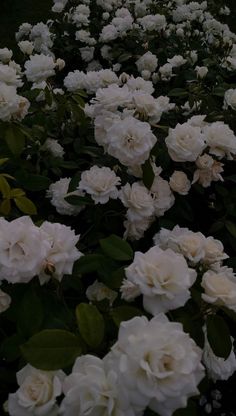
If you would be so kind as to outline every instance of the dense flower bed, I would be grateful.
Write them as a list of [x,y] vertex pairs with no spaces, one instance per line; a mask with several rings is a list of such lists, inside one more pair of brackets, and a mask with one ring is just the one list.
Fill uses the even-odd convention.
[[4,385],[0,391],[4,411],[12,416],[153,416],[221,414],[222,387],[236,370],[236,359],[234,350],[236,311],[236,223],[235,161],[236,157],[236,36],[223,21],[230,11],[226,6],[204,2],[144,0],[53,0],[54,19],[44,23],[21,25],[15,36],[21,57],[17,63],[8,48],[0,49],[0,197],[0,302],[1,350],[0,379]]

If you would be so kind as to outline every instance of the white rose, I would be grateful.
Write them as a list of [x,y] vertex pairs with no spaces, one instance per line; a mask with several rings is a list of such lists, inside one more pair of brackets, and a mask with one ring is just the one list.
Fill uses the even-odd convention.
[[205,255],[203,259],[202,260],[203,263],[209,265],[218,262],[222,262],[222,260],[226,259],[229,257],[224,251],[224,247],[221,241],[217,240],[211,236],[206,238],[205,243]]
[[222,122],[215,122],[205,127],[203,131],[205,136],[207,145],[210,147],[210,153],[219,157],[219,158],[223,158],[225,155],[228,159],[232,159],[231,154],[236,155],[236,137],[230,127]]
[[87,46],[85,47],[79,48],[81,55],[82,59],[86,62],[90,62],[94,57],[94,53],[95,49],[96,48]]
[[[215,382],[219,380],[227,380],[236,370],[236,359],[233,347],[227,359],[216,356],[211,348],[209,343],[207,339],[207,331],[205,326],[204,328],[205,340],[202,360],[207,370],[208,375],[210,379],[211,379]],[[230,339],[233,341],[233,338]]]
[[9,62],[11,59],[13,55],[13,54],[12,50],[9,50],[9,49],[5,47],[6,48],[1,48],[0,51],[0,61],[4,63],[4,64]]
[[11,283],[27,283],[35,276],[39,274],[46,256],[50,247],[49,243],[45,237],[45,234],[37,227],[33,223],[30,217],[25,216],[9,222],[2,218],[0,220],[0,279],[5,279]]
[[8,411],[10,416],[57,416],[59,408],[56,403],[56,398],[62,394],[62,384],[65,374],[61,370],[54,372],[48,372],[39,370],[27,364],[26,366],[19,371],[16,375],[19,388],[15,393],[9,394],[8,401]]
[[150,125],[146,122],[142,122],[133,117],[126,117],[125,119],[114,123],[114,124],[108,131],[108,145],[107,152],[112,156],[117,158],[123,165],[128,166],[132,166],[144,163],[148,158],[151,150],[157,140],[153,133],[152,133]]
[[27,40],[25,41],[20,41],[18,44],[19,47],[22,53],[29,55],[33,54],[34,46],[33,42],[27,41]]
[[166,63],[166,64],[160,67],[159,70],[161,77],[162,80],[164,80],[168,81],[173,75],[172,71],[173,67],[170,63]]
[[203,79],[205,76],[206,78],[206,76],[208,72],[208,68],[204,66],[201,67],[197,66],[196,66],[195,71],[196,69],[197,76],[198,78]]
[[64,274],[71,274],[73,268],[74,262],[80,258],[83,254],[75,247],[79,239],[79,235],[75,235],[75,232],[68,226],[58,223],[50,223],[45,221],[40,228],[46,237],[48,243],[50,247],[44,260],[43,269],[42,267],[39,277],[41,285],[42,284],[49,280],[51,274],[55,278],[60,281],[62,280]]
[[[166,26],[167,23],[164,15],[156,14],[154,15],[150,14],[148,15],[143,16],[145,17],[139,18],[137,20],[138,22],[142,27],[145,31],[152,31],[154,30],[159,31],[163,30]],[[135,7],[138,7],[138,5],[135,5]],[[138,4],[141,5],[141,3]]]
[[171,416],[176,409],[182,407],[186,407],[188,398],[198,393],[197,385],[204,376],[203,366],[201,364],[201,350],[189,336],[184,332],[181,324],[169,322],[167,317],[162,314],[160,314],[149,321],[146,317],[136,317],[128,321],[121,323],[118,336],[118,340],[112,348],[112,350],[104,359],[108,364],[119,371],[122,384],[128,392],[133,407],[137,409],[143,404],[162,416]]
[[228,109],[228,107],[230,107],[234,110],[236,110],[236,89],[230,89],[226,91],[224,97],[224,109]]
[[117,29],[113,24],[109,24],[109,25],[103,27],[102,31],[100,35],[100,42],[105,42],[103,43],[109,42],[115,39],[119,36],[119,33]]
[[127,215],[128,220],[134,222],[132,221],[141,220],[145,217],[151,217],[154,213],[154,205],[152,197],[150,193],[146,187],[140,183],[135,182],[131,185],[127,184],[120,189],[119,197],[124,205],[124,206],[128,208]]
[[16,87],[12,86],[9,86],[2,83],[0,83],[0,119],[3,121],[10,121],[12,117],[16,114],[19,108],[19,97],[16,92]]
[[150,52],[147,52],[143,55],[136,61],[136,65],[140,73],[143,71],[149,71],[150,73],[155,71],[157,67],[158,63],[158,60],[156,56],[149,51]]
[[[151,94],[154,92],[153,83],[150,81],[146,81],[142,79],[144,78],[139,77],[135,78],[132,76],[128,76],[126,85],[127,85],[130,91],[142,90],[143,91],[149,94]],[[122,77],[122,74],[121,75]],[[127,77],[127,74],[126,75]]]
[[175,200],[175,198],[171,190],[168,182],[160,177],[161,176],[156,176],[154,180],[150,191],[154,200],[155,214],[158,217],[163,216],[166,211],[170,209],[173,205]]
[[48,190],[46,196],[51,199],[51,204],[55,207],[57,212],[62,215],[77,215],[83,210],[85,206],[83,205],[79,206],[75,206],[70,204],[64,199],[66,196],[73,195],[84,196],[84,194],[85,193],[76,191],[77,192],[68,193],[68,189],[71,179],[72,178],[61,178],[60,180],[50,185]]
[[20,77],[17,73],[16,69],[13,68],[8,65],[3,65],[1,62],[0,65],[0,83],[3,83],[7,85],[16,87],[20,87],[24,84],[23,83]]
[[174,172],[171,176],[169,182],[170,186],[173,191],[178,193],[181,195],[187,195],[191,187],[191,184],[187,176],[184,172],[180,171],[174,171]]
[[113,290],[108,287],[101,282],[96,281],[91,285],[87,287],[86,294],[87,298],[91,301],[95,301],[99,302],[105,299],[108,299],[111,307],[113,303],[117,296],[117,293]]
[[56,63],[56,66],[60,72],[62,69],[64,69],[65,65],[65,61],[63,59],[59,58],[58,58],[55,63]]
[[87,192],[91,197],[95,203],[106,204],[110,198],[115,199],[118,197],[118,191],[117,187],[120,183],[120,178],[116,175],[114,171],[107,167],[92,166],[89,170],[82,172],[81,179],[78,185],[78,190]]
[[203,276],[201,284],[205,292],[202,295],[203,300],[207,302],[215,305],[224,306],[236,312],[236,278],[233,272],[231,272],[231,269],[223,268],[223,270],[216,271],[210,270],[206,272]]
[[156,245],[146,252],[147,253],[136,252],[133,263],[125,269],[125,273],[128,280],[138,286],[140,291],[143,295],[143,301],[144,309],[155,315],[161,312],[166,312],[184,305],[190,297],[189,289],[193,284],[196,278],[196,272],[192,269],[188,268],[186,261],[182,255],[177,253],[170,249],[163,250]]
[[149,228],[153,221],[155,217],[140,217],[140,219],[136,220],[130,220],[124,221],[124,225],[125,229],[124,238],[128,238],[131,240],[138,240],[144,236],[145,231]]
[[35,82],[39,82],[44,81],[48,78],[56,74],[54,68],[55,70],[56,65],[52,57],[42,54],[35,54],[37,55],[32,55],[30,56],[30,60],[26,61],[25,66],[25,74],[28,80],[28,81]]
[[196,264],[205,258],[206,252],[205,248],[206,242],[206,238],[202,233],[198,232],[193,232],[186,228],[182,228],[177,225],[173,229],[172,231],[162,228],[160,232],[154,236],[154,242],[158,245],[163,249],[169,248],[178,253],[180,253],[188,260],[193,264]]
[[178,67],[183,65],[188,61],[182,57],[184,56],[178,55],[176,55],[172,58],[167,59],[168,63],[171,64],[171,65],[173,68]]
[[54,139],[48,138],[45,142],[42,148],[43,149],[48,150],[54,157],[63,158],[64,152],[65,154],[63,147],[60,145],[58,141]]
[[65,396],[60,408],[60,413],[64,416],[77,416],[75,415],[85,416],[89,414],[92,416],[104,415],[135,416],[134,412],[130,406],[128,398],[128,393],[119,382],[117,373],[113,369],[112,367],[105,366],[104,361],[92,355],[85,355],[76,359],[74,366],[70,375],[66,377],[63,387],[63,391]]
[[121,298],[127,301],[127,302],[132,301],[141,294],[139,287],[137,284],[135,284],[127,279],[124,279],[120,288],[121,294]]
[[170,157],[175,161],[178,162],[195,161],[202,152],[206,146],[205,139],[201,131],[200,127],[195,126],[195,127],[187,123],[182,124],[178,124],[174,129],[169,129],[169,134],[166,139],[166,143]]
[[120,87],[116,84],[112,84],[105,88],[100,88],[97,90],[96,97],[91,102],[94,107],[94,113],[96,116],[101,114],[105,110],[109,111],[114,112],[120,107],[125,107],[129,106],[132,102],[132,96],[130,91],[126,85]]
[[9,307],[11,303],[11,297],[6,293],[0,289],[0,313],[1,313],[7,310]]
[[105,150],[107,149],[108,139],[107,134],[109,130],[113,125],[116,121],[120,121],[121,120],[118,114],[108,111],[104,110],[101,114],[101,115],[97,116],[94,121],[94,131],[95,139],[98,144],[103,146]]

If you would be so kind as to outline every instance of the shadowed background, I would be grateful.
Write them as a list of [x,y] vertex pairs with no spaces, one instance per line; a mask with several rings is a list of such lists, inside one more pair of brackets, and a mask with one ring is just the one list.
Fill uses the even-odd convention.
[[50,16],[50,11],[53,1],[51,0],[0,0],[0,47],[6,47],[13,48],[16,46],[15,41],[15,33],[21,23],[25,22],[32,23],[36,23],[42,21],[46,21]]
[[[24,22],[35,23],[42,21],[46,21],[51,16],[50,11],[53,1],[54,0],[0,0],[0,47],[16,48],[15,39],[15,34],[20,24]],[[230,26],[233,31],[236,32],[236,0],[226,0],[225,4],[230,7],[231,11],[232,11],[231,15],[227,18],[227,22]],[[214,0],[217,6],[218,0]]]

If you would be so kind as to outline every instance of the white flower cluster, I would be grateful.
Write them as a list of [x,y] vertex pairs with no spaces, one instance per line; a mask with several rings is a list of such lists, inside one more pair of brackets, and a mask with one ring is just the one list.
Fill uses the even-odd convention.
[[70,227],[57,223],[50,223],[46,221],[39,227],[35,226],[30,218],[25,216],[9,222],[1,217],[0,222],[0,280],[5,280],[10,283],[27,283],[35,276],[39,276],[40,283],[43,284],[49,280],[50,276],[52,276],[60,281],[64,274],[71,274],[74,262],[81,257],[82,254],[76,247],[79,238]]
[[[27,365],[17,373],[17,380],[19,387],[15,393],[9,394],[7,407],[10,416],[32,415],[53,416],[60,414],[64,416],[84,416],[89,413],[94,416],[100,414],[126,416],[141,416],[147,406],[156,411],[162,416],[171,416],[175,409],[186,406],[189,397],[198,393],[197,387],[204,375],[204,369],[201,363],[201,350],[183,329],[181,324],[169,322],[165,315],[161,314],[149,321],[144,317],[136,317],[129,321],[121,323],[117,342],[103,359],[90,355],[85,355],[77,358],[70,375],[66,376],[61,370],[54,372],[41,371]],[[59,409],[56,400],[63,392],[64,397]]]
[[[236,136],[229,126],[223,122],[219,121],[211,123],[204,122],[205,116],[194,116],[183,124],[179,124],[173,129],[169,129],[169,133],[165,140],[169,155],[174,162],[195,162],[197,168],[194,173],[193,179],[193,183],[198,182],[204,187],[209,187],[212,181],[223,181],[221,174],[223,171],[223,164],[219,160],[226,158],[231,161],[236,153]],[[229,100],[233,90],[229,90],[230,94],[225,95],[225,104],[227,101],[227,95]],[[216,159],[211,156],[212,154]]]
[[6,48],[0,50],[0,112],[0,120],[5,121],[17,120],[21,120],[27,115],[30,104],[28,100],[24,97],[17,94],[17,89],[23,85],[21,78],[22,73],[20,67],[12,61],[10,60],[12,56],[12,52]]
[[149,321],[144,317],[137,317],[121,324],[117,341],[108,355],[102,360],[89,354],[78,358],[75,363],[71,375],[66,377],[63,386],[65,397],[61,405],[61,414],[74,416],[79,413],[85,416],[89,409],[90,415],[97,415],[101,410],[105,415],[136,416],[142,416],[144,409],[148,406],[162,416],[171,416],[175,409],[186,406],[188,397],[198,393],[197,386],[205,373],[201,364],[201,351],[187,334],[183,332],[181,324],[172,323],[162,314]]

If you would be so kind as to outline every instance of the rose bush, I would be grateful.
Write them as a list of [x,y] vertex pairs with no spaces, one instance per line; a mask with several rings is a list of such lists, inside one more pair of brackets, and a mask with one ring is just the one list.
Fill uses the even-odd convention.
[[16,34],[19,59],[15,62],[14,53],[6,48],[0,50],[0,297],[0,370],[2,411],[14,416],[28,415],[155,416],[190,415],[219,414],[221,405],[217,398],[224,397],[236,369],[234,348],[236,312],[236,200],[235,183],[236,137],[235,106],[236,36],[225,22],[229,11],[222,2],[177,0],[166,2],[155,0],[53,0],[54,19],[34,25],[23,23]]

